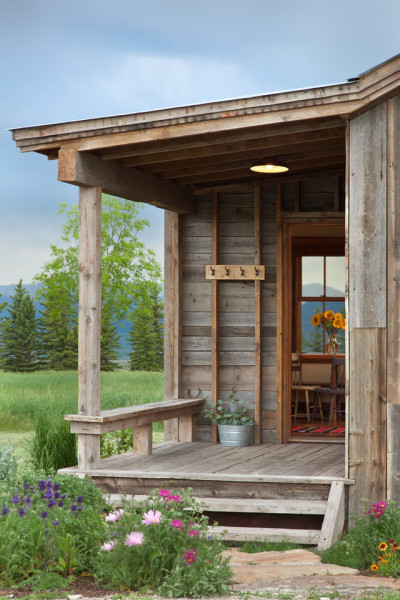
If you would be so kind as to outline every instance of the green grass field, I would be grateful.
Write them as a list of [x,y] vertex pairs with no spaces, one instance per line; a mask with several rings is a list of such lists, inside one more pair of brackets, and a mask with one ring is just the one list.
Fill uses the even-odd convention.
[[[7,443],[10,437],[18,448],[18,452],[22,457],[25,453],[24,448],[28,438],[32,435],[36,416],[42,412],[60,419],[66,414],[77,413],[78,409],[78,375],[76,371],[57,372],[53,371],[46,371],[30,373],[9,373],[0,371],[0,444]],[[101,409],[107,409],[159,401],[164,399],[163,379],[163,372],[134,372],[122,370],[113,372],[106,372],[101,374]],[[162,427],[160,423],[155,425],[154,441],[162,441]]]

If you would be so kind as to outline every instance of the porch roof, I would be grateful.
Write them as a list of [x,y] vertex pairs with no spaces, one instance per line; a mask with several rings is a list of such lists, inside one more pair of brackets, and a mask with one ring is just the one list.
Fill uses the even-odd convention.
[[344,171],[346,154],[345,141],[346,120],[388,97],[397,93],[400,87],[400,54],[346,83],[218,102],[102,118],[14,129],[11,134],[22,152],[34,151],[59,160],[59,179],[78,185],[87,186],[99,185],[107,192],[130,199],[147,202],[178,212],[195,212],[195,196],[210,188],[265,183],[266,179],[248,169],[257,159],[276,157],[285,162],[290,169],[288,174],[273,177],[287,180],[305,173],[336,173]]

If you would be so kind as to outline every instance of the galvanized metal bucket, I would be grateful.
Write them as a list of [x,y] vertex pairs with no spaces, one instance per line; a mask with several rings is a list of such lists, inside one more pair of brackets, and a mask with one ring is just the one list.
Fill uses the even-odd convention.
[[220,445],[225,446],[249,446],[251,442],[254,429],[254,425],[218,425],[218,431],[219,435]]

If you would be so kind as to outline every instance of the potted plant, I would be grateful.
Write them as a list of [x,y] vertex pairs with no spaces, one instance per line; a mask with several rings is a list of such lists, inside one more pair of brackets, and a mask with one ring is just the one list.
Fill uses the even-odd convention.
[[221,400],[204,411],[204,415],[211,420],[212,424],[217,424],[220,444],[224,446],[248,446],[251,442],[251,437],[254,427],[254,420],[243,405],[243,402],[237,398],[237,391],[233,389],[229,396],[230,404],[229,409],[225,408]]

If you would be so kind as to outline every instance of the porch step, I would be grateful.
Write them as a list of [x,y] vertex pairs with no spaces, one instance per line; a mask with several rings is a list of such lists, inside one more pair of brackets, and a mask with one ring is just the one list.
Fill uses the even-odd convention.
[[320,538],[320,530],[291,529],[279,528],[245,527],[222,527],[218,526],[213,528],[213,532],[223,535],[224,539],[228,541],[242,541],[273,542],[288,541],[300,544],[309,545],[317,545]]
[[[247,526],[249,527],[228,525],[216,527],[212,530],[222,534],[225,539],[231,541],[266,541],[274,542],[286,540],[305,545],[318,545],[318,549],[325,549],[331,546],[342,532],[344,523],[344,481],[338,480],[332,482],[328,500],[314,499],[300,499],[295,497],[284,499],[243,499],[231,498],[197,497],[198,501],[202,503],[206,512],[211,512],[217,521],[220,513],[222,521],[225,513],[239,513],[250,516],[259,515],[295,515],[306,517],[316,515],[324,516],[321,529],[278,528]],[[112,494],[109,498],[110,505],[121,506],[122,496]],[[146,496],[136,495],[134,499],[143,500]]]

